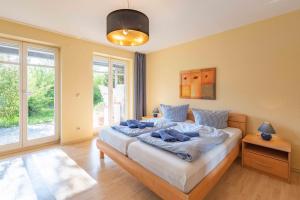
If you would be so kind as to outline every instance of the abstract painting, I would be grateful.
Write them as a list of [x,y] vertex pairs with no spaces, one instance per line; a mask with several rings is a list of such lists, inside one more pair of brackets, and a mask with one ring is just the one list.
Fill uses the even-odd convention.
[[194,70],[182,71],[180,73],[180,98],[193,99],[204,99],[215,100],[216,98],[216,68],[206,68],[204,69],[198,69]]

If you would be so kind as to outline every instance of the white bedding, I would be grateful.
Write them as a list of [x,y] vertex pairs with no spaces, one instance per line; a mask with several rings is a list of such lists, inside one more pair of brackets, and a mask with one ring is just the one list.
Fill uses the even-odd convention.
[[99,139],[103,141],[111,146],[120,152],[125,155],[127,155],[127,151],[129,144],[135,141],[137,141],[136,137],[130,137],[118,132],[110,127],[106,127],[102,129],[101,128],[99,135]]
[[215,147],[211,150],[203,154],[196,160],[192,162],[187,162],[180,159],[177,156],[165,151],[161,150],[139,141],[134,142],[129,145],[127,153],[129,158],[137,162],[144,167],[176,187],[182,191],[186,193],[190,192],[203,178],[219,164],[239,141],[242,136],[241,130],[234,128],[227,128],[222,130],[226,131],[229,134],[229,138],[223,143]]
[[[110,127],[105,127],[100,130],[100,132],[98,138],[111,146],[120,152],[125,155],[127,155],[127,150],[130,143],[137,141],[136,137],[130,137],[123,134],[115,130]],[[189,126],[194,123],[188,119],[186,122],[177,122],[177,126],[181,127],[183,126],[184,127],[188,124]],[[156,119],[152,119],[144,120],[145,121],[154,121],[152,122],[159,120],[159,118],[154,118]]]

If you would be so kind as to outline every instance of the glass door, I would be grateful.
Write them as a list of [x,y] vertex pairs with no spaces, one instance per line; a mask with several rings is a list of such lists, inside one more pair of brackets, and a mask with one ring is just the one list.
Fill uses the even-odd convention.
[[109,84],[110,86],[109,79],[109,59],[103,57],[97,56],[94,57],[93,66],[93,124],[94,128],[100,127],[103,126],[108,125],[110,124],[109,99]]
[[127,112],[126,105],[126,78],[125,74],[126,70],[126,62],[118,60],[112,59],[112,74],[113,90],[112,94],[113,98],[112,97],[113,110],[112,121],[113,123],[117,123],[126,119],[126,110]]
[[21,103],[22,96],[20,79],[21,75],[21,58],[20,54],[21,50],[21,43],[2,39],[0,41],[0,151],[4,151],[20,147],[22,141],[21,132],[22,132]]
[[24,131],[25,137],[24,144],[25,146],[57,140],[58,138],[58,132],[56,127],[57,111],[57,81],[56,74],[57,68],[57,50],[53,48],[29,44],[24,44],[24,61],[25,65],[23,86],[25,92],[23,97],[24,105]]
[[126,119],[127,113],[126,77],[127,63],[126,61],[102,56],[94,56],[93,65],[93,101],[94,99],[93,106],[94,106],[93,123],[94,129],[105,125],[109,125],[117,123],[122,120]]
[[40,46],[26,43],[8,40],[0,39],[0,151],[6,151],[32,145],[58,140],[58,123],[57,113],[58,107],[57,103],[58,97],[58,81],[57,77],[58,61],[58,54],[57,49],[44,46]]

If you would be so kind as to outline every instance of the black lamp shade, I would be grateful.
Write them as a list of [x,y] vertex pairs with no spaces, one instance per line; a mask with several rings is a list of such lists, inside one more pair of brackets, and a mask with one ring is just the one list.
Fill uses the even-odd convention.
[[145,43],[149,40],[149,20],[147,16],[143,13],[139,11],[130,9],[121,9],[111,12],[107,17],[107,39],[111,42],[119,45],[126,46],[134,46],[141,45]]
[[258,131],[262,132],[260,133],[270,134],[274,134],[276,133],[274,129],[270,123],[268,122],[264,122],[258,129]]

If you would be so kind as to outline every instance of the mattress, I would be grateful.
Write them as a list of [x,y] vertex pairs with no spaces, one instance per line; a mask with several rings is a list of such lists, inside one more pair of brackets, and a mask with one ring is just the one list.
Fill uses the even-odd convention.
[[[99,139],[113,147],[115,149],[122,153],[122,154],[127,155],[127,150],[130,143],[137,141],[138,140],[134,137],[130,137],[123,134],[115,130],[110,127],[105,127],[101,129],[98,137]],[[188,125],[190,125],[194,123],[188,119],[186,122],[179,122],[177,123],[179,127],[185,127]],[[158,118],[152,118],[154,119],[143,120],[146,121],[152,121],[154,122],[160,119]]]
[[120,152],[125,155],[127,155],[127,151],[129,144],[138,140],[134,137],[130,137],[123,134],[115,130],[110,127],[106,127],[102,129],[101,129],[98,138],[99,136],[99,139],[108,144],[112,147]]
[[156,148],[144,143],[137,141],[130,144],[127,151],[128,157],[135,161],[153,173],[165,180],[172,185],[176,187],[183,192],[188,193],[207,175],[218,165],[235,146],[239,142],[242,137],[241,129],[233,128],[222,129],[229,134],[229,136],[224,143],[218,145],[211,150],[202,154],[200,157],[192,162],[187,162],[180,159],[175,155],[163,150]]

